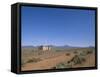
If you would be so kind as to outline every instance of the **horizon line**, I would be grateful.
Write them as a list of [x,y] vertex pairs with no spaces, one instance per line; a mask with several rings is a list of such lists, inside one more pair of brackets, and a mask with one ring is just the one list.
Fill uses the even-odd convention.
[[95,45],[93,46],[94,45],[83,46],[79,46],[67,45],[53,45],[49,44],[47,45],[22,45],[22,47],[27,46],[34,46],[32,47],[36,46],[34,47],[41,46],[63,46],[76,47],[95,47]]

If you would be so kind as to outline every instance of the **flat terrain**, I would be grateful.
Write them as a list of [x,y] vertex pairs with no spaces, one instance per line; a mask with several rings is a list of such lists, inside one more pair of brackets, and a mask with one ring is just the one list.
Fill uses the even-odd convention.
[[22,60],[21,64],[22,68],[21,67],[22,71],[31,70],[36,70],[51,69],[57,69],[66,68],[70,68],[85,67],[91,67],[95,66],[95,49],[93,48],[74,48],[58,49],[52,49],[48,51],[44,51],[33,48],[22,48],[22,53],[21,62]]

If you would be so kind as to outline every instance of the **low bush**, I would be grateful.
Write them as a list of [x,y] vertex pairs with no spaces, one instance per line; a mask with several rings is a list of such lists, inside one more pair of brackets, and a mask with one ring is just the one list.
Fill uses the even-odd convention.
[[65,68],[65,67],[64,63],[60,63],[56,65],[56,68]]
[[80,56],[86,56],[87,55],[86,51],[84,51],[80,53]]
[[58,64],[54,67],[52,68],[57,69],[58,69],[61,68],[59,69],[64,68],[71,68],[72,66],[72,64],[70,63],[60,63]]
[[33,59],[29,59],[27,62],[27,63],[36,62],[41,61],[41,59],[39,58],[31,58]]
[[86,61],[85,57],[79,55],[75,55],[69,62],[71,63],[72,61],[74,65],[78,64],[82,64],[85,60]]
[[26,63],[22,60],[21,63],[22,66]]
[[66,53],[66,56],[70,56],[70,53]]
[[92,54],[94,52],[90,50],[89,51],[88,49],[87,54]]
[[76,51],[72,52],[75,54],[78,54],[78,52]]

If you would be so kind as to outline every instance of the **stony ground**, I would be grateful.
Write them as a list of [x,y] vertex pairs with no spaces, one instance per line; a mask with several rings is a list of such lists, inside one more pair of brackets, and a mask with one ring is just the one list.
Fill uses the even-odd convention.
[[22,71],[29,70],[37,70],[50,69],[69,68],[85,67],[91,67],[95,66],[95,53],[94,48],[75,48],[77,49],[73,48],[75,49],[64,50],[60,51],[62,50],[58,51],[53,50],[49,51],[40,51],[36,50],[38,51],[34,50],[36,51],[26,49],[22,51]]

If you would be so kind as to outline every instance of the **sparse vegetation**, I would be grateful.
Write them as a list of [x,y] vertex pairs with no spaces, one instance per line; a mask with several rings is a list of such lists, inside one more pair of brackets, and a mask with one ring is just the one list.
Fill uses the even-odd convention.
[[79,55],[75,55],[71,60],[72,63],[73,61],[74,65],[78,64],[82,64],[85,60],[85,58]]
[[66,56],[70,56],[70,53],[66,53]]
[[88,49],[87,54],[92,54],[94,52],[90,50],[89,51]]
[[78,54],[78,52],[76,51],[72,52],[75,54]]
[[60,63],[56,65],[56,68],[65,68],[65,64],[64,63]]
[[89,54],[92,54],[94,52],[90,50],[86,50],[88,51],[84,51],[80,53],[81,56],[85,56]]
[[62,50],[56,50],[58,52]]
[[39,58],[31,58],[33,59],[29,59],[27,62],[27,63],[36,62],[41,61],[41,59]]
[[24,59],[23,61],[22,59],[21,66],[23,67],[25,63]]
[[42,55],[41,51],[40,53],[39,51],[38,55]]
[[72,68],[72,66],[79,64],[81,64],[86,61],[85,57],[78,55],[74,55],[76,56],[72,57],[72,59],[66,62],[64,62],[60,63],[55,66],[56,69],[61,68]]
[[[23,70],[25,70],[27,66],[27,69],[32,62],[33,64],[33,66],[31,67],[37,67],[41,69],[48,68],[53,69],[57,69],[70,68],[79,67],[84,66],[84,67],[87,66],[91,66],[95,65],[95,61],[94,57],[95,59],[95,54],[93,52],[94,49],[90,48],[78,48],[74,49],[76,48],[72,49],[53,49],[49,51],[45,51],[39,50],[33,48],[31,49],[23,49],[22,54],[22,58],[21,65]],[[93,63],[92,61],[92,64],[88,63],[86,63],[87,61],[87,59],[91,61],[90,59],[92,59]],[[31,69],[28,70],[36,70],[33,68]],[[54,67],[53,65],[54,63]],[[85,62],[85,65],[84,64]]]
[[68,63],[64,62],[62,63],[60,63],[55,66],[56,69],[58,69],[61,68],[59,69],[64,68],[72,68],[72,63]]

